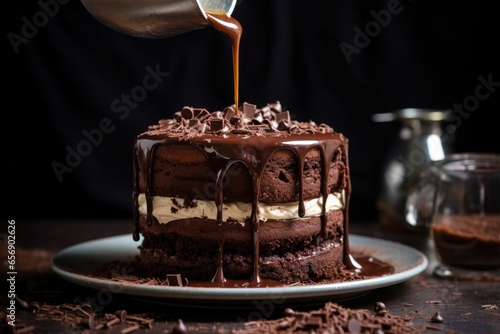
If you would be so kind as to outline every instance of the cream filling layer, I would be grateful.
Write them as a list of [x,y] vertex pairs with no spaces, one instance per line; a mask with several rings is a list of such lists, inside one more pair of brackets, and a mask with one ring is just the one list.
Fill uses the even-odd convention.
[[[214,201],[195,200],[196,205],[193,207],[183,207],[184,199],[157,196],[153,196],[152,200],[153,209],[152,213],[159,223],[165,224],[173,220],[192,218],[201,218],[216,219],[217,215],[217,208]],[[299,202],[293,202],[268,204],[258,202],[258,215],[260,220],[266,220],[270,219],[281,220],[294,219],[299,218]],[[251,217],[252,204],[243,202],[223,203],[222,217],[223,221],[230,220],[237,221],[243,225],[246,219]],[[323,197],[320,197],[304,201],[305,209],[305,217],[316,217],[322,215]],[[344,192],[330,194],[327,198],[326,207],[326,211],[338,210],[344,208],[345,198]],[[141,193],[138,197],[139,211],[142,215],[147,213],[147,204],[145,194]]]

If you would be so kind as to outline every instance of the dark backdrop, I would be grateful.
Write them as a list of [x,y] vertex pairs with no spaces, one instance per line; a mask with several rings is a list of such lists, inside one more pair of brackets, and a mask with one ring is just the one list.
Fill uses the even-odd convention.
[[[134,137],[160,118],[168,118],[185,104],[217,111],[233,103],[231,50],[228,38],[210,27],[165,39],[143,39],[124,35],[101,24],[89,14],[78,0],[41,0],[5,2],[5,67],[3,121],[4,150],[3,165],[6,199],[4,215],[9,219],[62,218],[130,218],[132,203],[132,145]],[[240,100],[261,106],[279,99],[297,119],[328,123],[349,138],[353,194],[350,213],[354,220],[376,219],[375,199],[378,192],[381,165],[399,127],[396,123],[376,124],[371,121],[371,114],[409,107],[451,108],[456,104],[469,103],[469,111],[456,132],[455,151],[499,151],[498,107],[500,80],[498,43],[500,30],[493,2],[479,1],[348,1],[244,0],[239,3],[232,15],[243,25],[240,65]],[[161,71],[161,82],[140,102],[128,108],[128,113],[116,113],[112,103],[142,84],[149,68]],[[83,159],[72,158],[73,167],[58,174],[54,171],[53,164],[64,164],[69,151],[84,148],[82,143],[90,132],[95,141]],[[477,99],[480,77],[489,82],[490,95]],[[395,5],[398,12],[384,18],[381,12]],[[359,30],[371,29],[369,40],[359,38]],[[341,45],[352,52],[347,59]],[[106,130],[100,138],[96,133],[97,129]]]

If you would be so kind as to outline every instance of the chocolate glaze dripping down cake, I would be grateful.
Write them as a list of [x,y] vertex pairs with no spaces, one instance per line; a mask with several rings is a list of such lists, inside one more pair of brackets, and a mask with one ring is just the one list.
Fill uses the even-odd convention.
[[[134,238],[137,242],[142,234],[141,256],[151,269],[164,274],[181,274],[191,280],[207,280],[197,265],[211,271],[212,282],[223,283],[227,277],[242,279],[251,272],[250,283],[257,287],[263,278],[288,283],[329,278],[334,267],[340,264],[354,268],[349,255],[348,232],[348,203],[351,190],[347,156],[348,140],[327,125],[292,120],[288,111],[283,111],[280,103],[276,102],[259,109],[254,105],[244,102],[238,114],[232,105],[223,111],[209,112],[205,109],[185,107],[174,115],[173,119],[162,120],[137,137],[134,147],[134,189],[133,194],[135,227]],[[207,266],[193,257],[197,254],[208,253],[213,258]],[[242,217],[229,209],[235,203],[238,208],[245,206],[250,211]],[[206,239],[212,244],[205,251],[198,249]],[[194,256],[189,260],[181,260],[180,251]],[[317,204],[319,212],[309,213],[312,201]],[[192,209],[200,212],[191,216],[180,215]],[[337,264],[332,256],[333,252],[342,253]],[[316,256],[321,258],[317,269],[311,260]],[[169,213],[158,213],[161,205],[166,206]],[[285,275],[285,270],[305,272]],[[298,252],[291,258],[292,248],[297,248]],[[279,212],[278,218],[271,216],[273,212]],[[189,246],[180,239],[189,239]],[[291,263],[297,263],[295,269]]]

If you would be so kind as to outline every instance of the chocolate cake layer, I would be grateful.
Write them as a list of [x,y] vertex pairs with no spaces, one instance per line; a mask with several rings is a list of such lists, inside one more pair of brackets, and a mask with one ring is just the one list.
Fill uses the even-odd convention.
[[[210,166],[209,162],[202,149],[185,143],[159,146],[154,152],[151,180],[151,195],[169,197],[209,200],[215,199],[216,177]],[[297,158],[292,151],[285,149],[277,149],[271,156],[265,165],[260,184],[259,201],[270,203],[290,202],[299,200],[299,172],[297,166]],[[253,188],[251,175],[242,163],[236,163],[231,166],[223,181],[224,195],[224,200],[228,202],[251,202],[252,195],[249,189]],[[321,196],[322,162],[320,153],[317,148],[312,148],[306,153],[303,169],[303,194],[305,200]],[[327,189],[331,192],[339,191],[346,188],[347,182],[347,174],[344,153],[340,147],[336,152],[330,165]],[[139,190],[143,194],[146,189],[146,182],[145,178],[148,174],[143,171],[144,165],[138,164]]]
[[[146,264],[149,273],[160,275],[181,273],[190,280],[211,280],[216,272],[217,266],[219,247],[223,247],[222,267],[225,277],[232,279],[251,279],[253,264],[252,224],[224,223],[219,226],[215,220],[197,218],[172,221],[166,224],[161,224],[155,221],[151,226],[146,223],[144,214],[139,221],[144,240],[140,247],[142,260]],[[259,232],[260,238],[260,278],[265,279],[272,279],[285,284],[297,282],[316,281],[329,278],[343,266],[344,238],[342,210],[328,212],[327,235],[325,239],[322,234],[320,217],[304,218],[286,221],[278,221],[269,220],[261,224]]]
[[[252,234],[252,227],[250,223],[242,224],[235,222],[228,222],[218,225],[216,220],[199,218],[176,220],[165,224],[161,224],[155,221],[152,225],[147,224],[145,215],[141,215],[140,220],[141,231],[145,240],[140,248],[161,248],[170,249],[169,254],[174,255],[179,250],[185,248],[184,240],[193,240],[205,243],[204,250],[210,248],[216,250],[220,242],[224,240],[224,249],[250,253],[253,249]],[[331,239],[337,243],[342,245],[344,236],[343,223],[343,214],[341,210],[327,212],[326,238],[322,233],[320,217],[303,218],[284,221],[278,220],[271,220],[261,223],[259,232],[261,244],[259,253],[264,256],[271,254],[283,255],[287,253],[293,253],[312,244],[318,244],[324,239]],[[212,245],[207,248],[208,244]]]

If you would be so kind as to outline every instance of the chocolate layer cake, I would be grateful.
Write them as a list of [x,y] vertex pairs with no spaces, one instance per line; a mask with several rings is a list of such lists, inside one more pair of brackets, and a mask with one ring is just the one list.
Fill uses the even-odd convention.
[[288,111],[284,111],[278,101],[260,109],[250,103],[243,103],[239,110],[229,107],[222,111],[209,112],[205,109],[185,107],[170,119],[161,120],[136,138],[134,149],[134,214],[136,227],[133,238],[138,241],[143,237],[140,247],[140,262],[148,273],[164,277],[168,274],[179,274],[191,285],[201,281],[222,285],[232,280],[244,280],[251,286],[313,282],[335,278],[344,269],[351,266],[348,249],[347,214],[350,185],[347,151],[348,140],[327,125],[292,120]]

